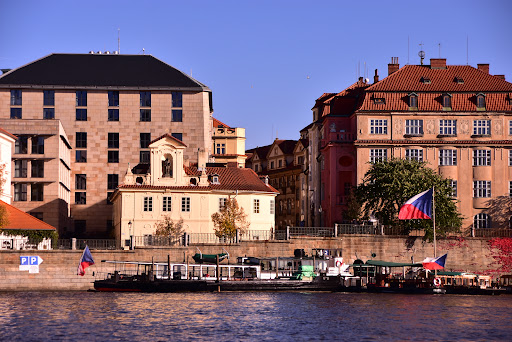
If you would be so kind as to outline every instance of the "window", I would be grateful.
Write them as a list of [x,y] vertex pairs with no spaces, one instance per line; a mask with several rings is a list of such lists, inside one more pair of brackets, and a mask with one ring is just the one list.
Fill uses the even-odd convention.
[[171,92],[172,98],[172,107],[182,107],[182,93],[180,92]]
[[108,148],[119,148],[119,133],[108,133]]
[[87,132],[76,132],[76,148],[87,148]]
[[21,183],[16,183],[18,184],[14,184],[14,201],[27,201],[27,184]]
[[31,188],[31,201],[43,201],[43,193],[44,185],[40,183],[32,183]]
[[[509,181],[509,197],[512,197],[512,181]],[[512,228],[511,226],[510,228]]]
[[140,151],[140,163],[149,164],[150,162],[150,151]]
[[275,200],[270,200],[270,214],[273,215],[275,214]]
[[443,149],[439,151],[439,165],[442,166],[446,166],[457,165],[457,150],[453,149]]
[[484,213],[481,213],[474,216],[474,228],[477,229],[490,228],[490,219],[489,215]]
[[281,168],[282,166],[282,161],[280,158],[278,161],[278,167]]
[[440,120],[440,127],[439,134],[442,135],[456,136],[456,126],[457,120]]
[[151,120],[151,110],[149,109],[140,109],[140,121],[143,122],[150,122]]
[[225,154],[225,144],[223,144],[217,143],[216,146],[216,154]]
[[118,107],[119,105],[119,91],[108,91],[108,106],[111,107]]
[[144,197],[143,211],[147,212],[151,212],[152,210],[152,197]]
[[383,119],[371,119],[370,122],[370,134],[387,134],[387,120]]
[[181,108],[180,110],[173,109],[172,112],[172,122],[182,122],[182,112]]
[[370,163],[372,163],[383,162],[387,160],[387,150],[385,149],[370,149]]
[[140,94],[140,107],[151,107],[151,92],[149,91],[141,91]]
[[76,174],[75,177],[75,189],[78,190],[86,190],[86,174]]
[[140,148],[148,148],[151,141],[151,133],[140,133]]
[[490,120],[474,120],[473,123],[473,135],[490,135]]
[[421,162],[423,161],[423,150],[421,149],[406,149],[405,152],[405,159],[410,160],[415,160]]
[[54,102],[55,92],[52,90],[44,90],[43,93],[43,105],[46,106],[54,106],[55,100]]
[[509,161],[508,165],[511,166],[512,166],[512,150],[509,150]]
[[76,158],[76,162],[79,163],[83,163],[87,162],[87,151],[85,150],[76,150],[76,155],[75,153]]
[[482,150],[478,149],[480,150],[473,150],[473,166],[490,166],[491,164],[491,151],[489,150]]
[[181,210],[183,212],[189,212],[191,211],[190,204],[190,197],[182,197],[182,201]]
[[409,95],[409,105],[410,109],[417,109],[418,105],[418,98],[416,94],[413,93]]
[[108,163],[119,163],[119,151],[117,150],[109,150],[108,153]]
[[87,121],[87,109],[76,109],[76,121]]
[[455,180],[449,180],[449,185],[451,186],[452,190],[451,196],[453,197],[457,197],[457,181]]
[[27,176],[27,160],[15,160],[14,162],[15,166],[15,170],[14,177],[17,178],[26,178]]
[[76,91],[76,106],[79,107],[83,107],[87,106],[87,91]]
[[172,133],[171,136],[183,142],[183,134],[181,133]]
[[163,204],[162,211],[166,212],[170,212],[172,209],[172,198],[169,196],[164,196],[163,199]]
[[407,135],[411,135],[416,136],[423,135],[423,120],[406,120],[405,127],[405,134]]
[[75,192],[75,204],[84,205],[86,204],[86,192]]
[[34,154],[44,154],[44,141],[45,141],[44,137],[38,136],[34,137],[32,137],[31,141],[32,145],[32,149],[31,153]]
[[55,111],[54,108],[43,108],[43,119],[54,119],[55,115]]
[[219,211],[220,211],[226,206],[227,198],[219,198]]
[[10,119],[22,119],[22,109],[20,108],[11,108],[10,111]]
[[512,135],[512,120],[509,120],[509,135]]
[[119,175],[117,174],[108,174],[107,177],[107,189],[110,190],[114,190],[118,187],[118,183]]
[[260,212],[260,204],[259,199],[254,199],[253,202],[253,212],[256,214]]
[[451,95],[449,94],[443,94],[442,99],[443,104],[443,108],[447,109],[450,108],[451,108]]
[[9,92],[11,93],[10,104],[14,106],[21,106],[22,104],[22,91],[19,89],[14,89]]
[[485,95],[483,94],[478,94],[476,97],[477,109],[485,109],[486,105],[485,100]]
[[31,177],[36,178],[44,178],[44,160],[32,160],[31,163]]
[[473,197],[478,198],[486,198],[491,197],[491,181],[473,181]]
[[107,205],[111,205],[114,203],[110,201],[112,194],[115,192],[111,191],[107,191],[107,195],[106,202]]
[[259,166],[259,164],[255,164],[254,167],[254,171],[257,172],[258,172]]
[[19,135],[21,136],[17,136],[17,139],[15,143],[15,154],[27,154],[28,152],[28,136]]
[[270,164],[270,169],[274,169],[274,161],[271,161]]
[[119,109],[108,109],[108,121],[119,121]]

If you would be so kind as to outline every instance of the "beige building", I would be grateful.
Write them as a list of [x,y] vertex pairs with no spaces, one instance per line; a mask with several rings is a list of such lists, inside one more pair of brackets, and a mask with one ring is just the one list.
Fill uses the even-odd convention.
[[114,205],[114,223],[116,239],[124,242],[134,237],[134,244],[138,241],[137,237],[151,236],[155,234],[157,224],[167,215],[176,222],[183,218],[185,231],[190,234],[199,233],[214,233],[214,227],[211,217],[213,213],[218,212],[227,198],[235,198],[247,215],[251,230],[263,230],[268,231],[274,228],[274,202],[277,191],[258,177],[256,173],[249,169],[234,167],[211,167],[207,162],[207,153],[203,150],[198,152],[198,165],[188,165],[184,157],[188,148],[184,143],[166,134],[149,144],[151,163],[145,174],[133,174],[131,168],[126,172],[124,183],[120,185],[111,198]]
[[213,150],[212,161],[216,163],[229,164],[230,166],[245,167],[245,161],[247,157],[245,153],[245,128],[232,128],[214,118],[213,119],[212,152]]
[[2,179],[3,183],[0,189],[0,200],[4,201],[5,203],[10,204],[11,202],[11,172],[12,162],[11,158],[12,154],[12,147],[16,140],[16,136],[2,128],[1,129],[2,125],[0,125],[0,166],[4,172],[0,176]]
[[[108,197],[116,188],[128,165],[147,165],[149,161],[149,142],[166,132],[185,143],[189,148],[184,154],[184,160],[197,161],[196,151],[203,148],[209,156],[212,151],[212,95],[209,88],[178,70],[150,55],[103,54],[52,54],[6,73],[0,77],[0,116],[5,127],[18,136],[27,136],[29,153],[25,154],[14,153],[12,158],[32,164],[31,159],[43,160],[44,176],[36,181],[27,177],[15,177],[14,186],[21,187],[21,197],[15,198],[12,205],[28,211],[39,211],[43,213],[42,219],[59,228],[60,236],[88,237],[112,237],[112,207]],[[67,204],[60,207],[58,216],[66,215],[68,203],[73,222],[71,226],[50,220],[54,208],[45,206],[56,201],[60,203],[61,198]],[[30,153],[33,137],[38,137],[38,144],[43,143],[45,153],[37,157]],[[60,145],[66,141],[72,158],[63,157],[64,162],[60,162],[60,152],[66,154]],[[72,174],[68,177],[60,173],[58,163],[65,164]],[[53,131],[46,130],[52,125]]]

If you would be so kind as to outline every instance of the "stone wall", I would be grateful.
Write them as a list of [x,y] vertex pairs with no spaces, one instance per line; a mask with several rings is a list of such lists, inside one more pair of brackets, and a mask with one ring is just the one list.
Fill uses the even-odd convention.
[[[77,276],[77,266],[83,251],[60,250],[16,251],[0,251],[0,291],[57,290],[87,290],[93,288],[92,284],[94,280],[93,272],[97,275],[113,271],[113,266],[100,262],[104,260],[127,261],[145,261],[166,262],[169,254],[171,262],[182,262],[187,259],[193,264],[192,256],[200,250],[204,254],[222,253],[224,249],[228,251],[233,262],[237,256],[276,257],[293,256],[294,249],[304,249],[308,256],[313,248],[329,249],[342,248],[345,262],[351,263],[357,258],[367,261],[373,252],[377,256],[373,259],[401,262],[409,262],[413,256],[416,263],[428,256],[433,256],[433,244],[418,240],[395,237],[353,235],[339,238],[320,238],[294,239],[290,241],[253,241],[230,245],[198,245],[187,247],[165,248],[160,247],[140,249],[132,251],[104,251],[92,250],[91,252],[96,264],[88,268],[84,277]],[[448,253],[446,268],[450,270],[482,271],[491,267],[492,261],[486,240],[479,238],[468,238],[464,240],[442,240],[438,242],[438,255]],[[32,256],[40,256],[44,260],[39,267],[39,273],[31,273],[19,270],[21,256]]]

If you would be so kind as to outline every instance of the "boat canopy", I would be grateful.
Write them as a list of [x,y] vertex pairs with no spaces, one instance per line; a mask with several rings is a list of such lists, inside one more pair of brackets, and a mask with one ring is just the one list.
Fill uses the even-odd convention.
[[392,262],[377,260],[367,260],[366,265],[378,266],[385,267],[423,267],[422,263],[404,263]]
[[203,254],[197,253],[191,258],[197,263],[216,263],[217,257],[218,255],[219,259],[219,262],[223,260],[228,257],[229,257],[229,253],[211,254]]

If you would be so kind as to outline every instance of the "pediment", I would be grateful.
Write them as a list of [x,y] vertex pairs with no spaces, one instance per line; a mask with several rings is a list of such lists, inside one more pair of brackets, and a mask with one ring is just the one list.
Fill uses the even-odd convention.
[[184,143],[170,135],[171,134],[166,134],[154,140],[150,143],[148,147],[151,149],[162,149],[167,150],[172,149],[170,150],[179,149],[183,149],[187,146]]

